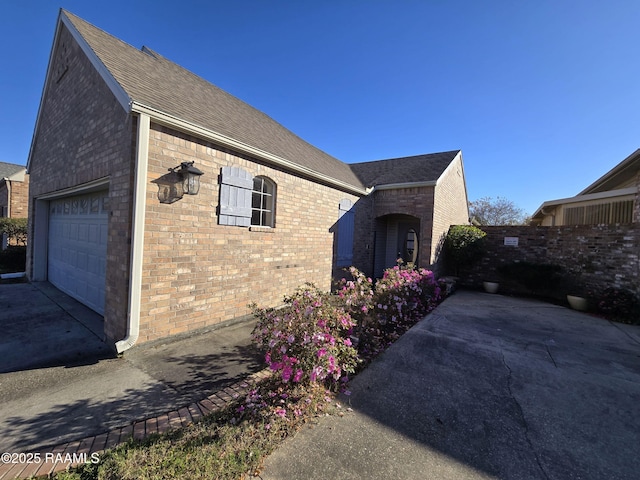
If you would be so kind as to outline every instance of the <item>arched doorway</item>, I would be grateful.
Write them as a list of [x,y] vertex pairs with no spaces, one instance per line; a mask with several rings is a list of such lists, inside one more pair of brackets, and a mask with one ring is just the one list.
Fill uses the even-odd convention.
[[401,214],[392,214],[376,218],[374,265],[374,274],[377,278],[381,277],[385,269],[396,265],[398,259],[401,258],[406,263],[412,262],[417,265],[420,260],[420,247],[422,240],[420,237],[420,219],[409,215]]

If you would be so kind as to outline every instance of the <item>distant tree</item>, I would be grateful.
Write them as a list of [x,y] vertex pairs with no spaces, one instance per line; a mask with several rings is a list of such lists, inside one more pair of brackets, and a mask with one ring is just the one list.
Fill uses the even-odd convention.
[[530,218],[523,210],[519,208],[510,200],[500,197],[495,198],[489,197],[484,197],[469,203],[469,211],[471,219],[481,225],[523,225],[527,224]]

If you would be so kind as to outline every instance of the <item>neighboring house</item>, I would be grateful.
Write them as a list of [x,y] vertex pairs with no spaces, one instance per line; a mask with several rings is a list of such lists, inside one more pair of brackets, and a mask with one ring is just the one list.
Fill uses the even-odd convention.
[[577,195],[573,197],[544,202],[532,216],[532,224],[546,226],[640,223],[640,148],[616,166]]
[[349,165],[308,144],[269,117],[144,46],[140,51],[61,9],[27,166],[31,179],[27,274],[32,281],[47,281],[103,315],[105,336],[121,353],[134,344],[200,328],[249,314],[248,303],[274,306],[303,283],[312,282],[322,289],[330,289],[333,272],[352,264],[370,274],[394,264],[398,255],[415,260],[421,266],[437,268],[438,244],[451,223],[468,223],[467,197],[460,151]]
[[[28,204],[29,176],[26,172],[26,167],[22,165],[0,162],[0,217],[21,218],[27,218]],[[3,235],[0,241],[0,246],[3,250],[8,244],[6,236]]]

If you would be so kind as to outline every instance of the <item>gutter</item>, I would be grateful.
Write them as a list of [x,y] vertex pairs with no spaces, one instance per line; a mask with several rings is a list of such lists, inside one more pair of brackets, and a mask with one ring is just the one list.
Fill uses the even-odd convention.
[[437,181],[423,181],[421,182],[408,182],[389,184],[376,185],[370,189],[367,189],[367,194],[376,190],[386,190],[406,188],[432,187],[434,187],[437,185]]
[[199,126],[133,100],[130,105],[130,111],[146,115],[152,118],[156,123],[174,128],[203,138],[237,151],[254,156],[286,169],[324,183],[358,195],[367,195],[369,191],[318,172],[309,168],[302,166],[281,157],[239,141],[227,136]]
[[138,117],[138,126],[136,160],[134,168],[134,184],[131,241],[130,270],[127,322],[127,336],[115,344],[118,355],[129,349],[136,343],[139,337],[141,293],[142,286],[144,233],[146,204],[146,187],[148,164],[148,154],[150,123],[150,116],[141,113]]

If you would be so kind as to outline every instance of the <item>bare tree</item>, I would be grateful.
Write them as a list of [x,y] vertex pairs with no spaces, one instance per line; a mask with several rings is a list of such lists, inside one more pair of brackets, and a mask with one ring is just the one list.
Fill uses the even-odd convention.
[[519,208],[510,200],[500,197],[495,198],[489,197],[483,197],[469,203],[469,210],[471,219],[481,225],[523,225],[528,223],[530,217],[523,210]]

